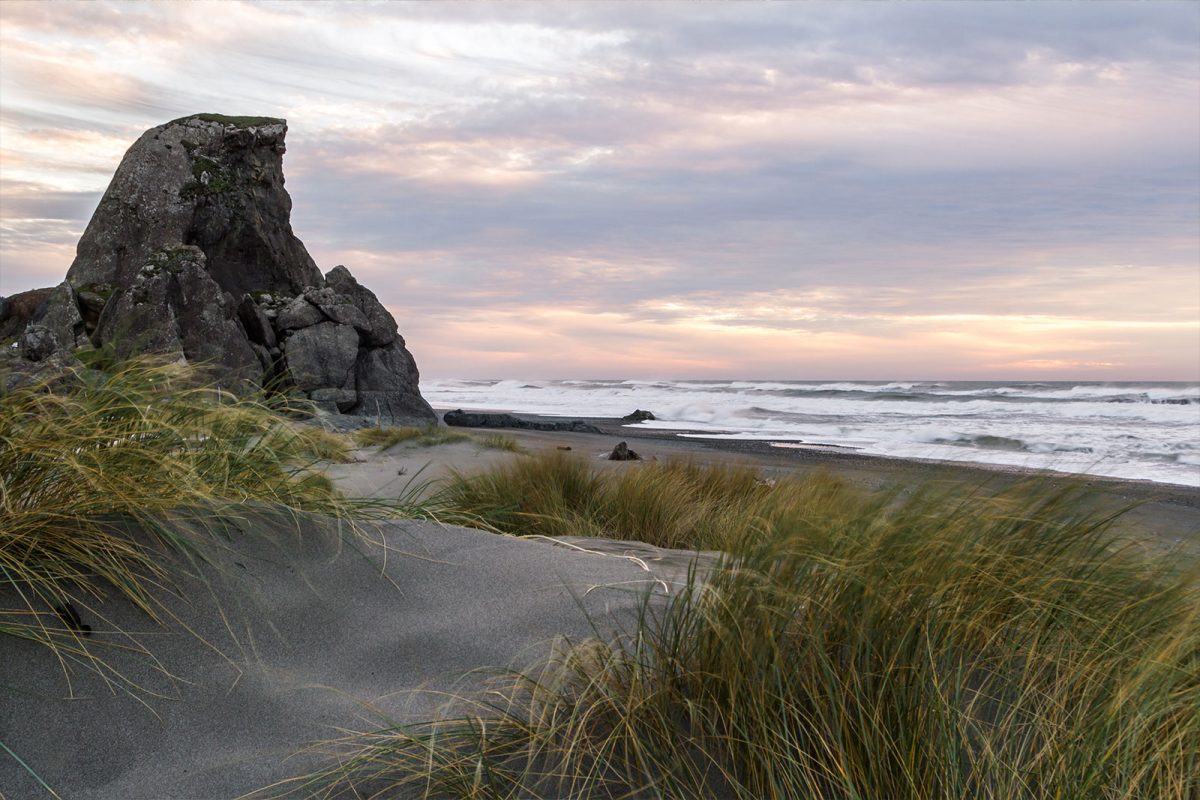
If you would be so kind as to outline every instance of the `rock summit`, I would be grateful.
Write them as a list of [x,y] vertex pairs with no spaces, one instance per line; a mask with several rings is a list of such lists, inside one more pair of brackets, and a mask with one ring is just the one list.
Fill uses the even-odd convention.
[[327,411],[384,417],[408,423],[433,424],[437,418],[418,391],[418,371],[390,312],[341,265],[323,275],[290,226],[291,199],[284,187],[282,161],[288,124],[283,119],[196,114],[148,130],[128,149],[79,243],[65,282],[44,294],[33,313],[18,303],[0,303],[0,329],[19,328],[18,350],[27,363],[68,358],[74,350],[109,346],[121,355],[147,351],[214,365],[223,384],[232,388],[265,388],[305,397]]

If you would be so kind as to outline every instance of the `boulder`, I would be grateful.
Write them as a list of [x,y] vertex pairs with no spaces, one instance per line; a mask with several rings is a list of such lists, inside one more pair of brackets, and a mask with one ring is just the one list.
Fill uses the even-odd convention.
[[[398,337],[396,321],[370,290],[360,285],[346,267],[339,265],[328,272],[325,277],[326,285],[354,304],[363,315],[366,321],[366,329],[360,329],[364,342],[371,346],[384,346],[390,344]],[[404,345],[402,338],[400,344]]]
[[305,291],[304,298],[325,316],[337,323],[352,326],[361,333],[370,333],[367,317],[347,298],[338,294],[330,287],[318,289],[310,289]]
[[297,296],[280,311],[274,321],[276,328],[281,332],[305,328],[326,321],[327,317],[317,307],[313,305],[303,296]]
[[358,403],[358,393],[352,389],[342,389],[324,388],[315,390],[309,393],[309,398],[315,406],[329,413],[345,413]]
[[634,451],[629,449],[626,442],[622,441],[616,445],[608,457],[608,460],[619,461],[626,461],[641,460],[641,456]]
[[39,323],[32,323],[26,326],[17,342],[18,354],[23,358],[32,362],[42,362],[60,350],[60,344],[54,332]]
[[69,282],[64,281],[52,290],[46,302],[45,310],[36,321],[53,332],[59,343],[69,351],[88,343],[83,317],[80,312],[77,296]]
[[417,424],[428,425],[437,421],[436,415],[417,389],[419,376],[414,360],[398,337],[387,347],[365,348],[358,355],[356,387],[359,399],[358,404],[352,409],[353,413],[374,416],[387,416]]
[[359,337],[353,327],[327,321],[301,329],[287,339],[283,348],[288,370],[293,384],[299,391],[310,392],[323,388],[355,388],[355,369],[358,356]]
[[114,293],[115,289],[111,284],[100,283],[98,284],[87,284],[78,288],[75,293],[78,310],[82,318],[86,335],[90,337],[94,332],[104,308]]
[[[55,349],[47,355],[43,349],[41,361],[35,361],[10,352],[0,353],[0,403],[4,394],[26,386],[47,385],[53,388],[65,388],[75,383],[81,375],[88,371],[84,366],[69,350],[57,347],[57,340],[43,327],[40,331],[33,331],[31,335],[45,342],[44,336],[51,337]],[[30,341],[29,348],[45,347]],[[39,328],[33,323],[23,333],[23,337],[30,329]]]
[[656,419],[653,413],[639,409],[621,418],[623,422],[635,423],[645,421],[652,421]]
[[251,343],[259,345],[269,349],[277,346],[278,342],[272,324],[265,311],[256,304],[250,295],[244,295],[242,300],[237,309],[238,317]]

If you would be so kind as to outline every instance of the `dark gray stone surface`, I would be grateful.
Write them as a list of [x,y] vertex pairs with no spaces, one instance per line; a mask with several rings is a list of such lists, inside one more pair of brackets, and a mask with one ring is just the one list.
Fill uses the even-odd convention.
[[60,350],[60,344],[55,334],[48,328],[38,323],[32,323],[25,328],[17,342],[19,355],[26,360],[34,362],[42,362],[55,353]]
[[336,293],[333,288],[326,287],[319,289],[310,289],[306,291],[304,296],[306,300],[320,310],[323,315],[336,323],[352,326],[361,333],[370,333],[369,322],[364,313],[346,297]]
[[[388,417],[403,424],[434,424],[437,417],[420,395],[417,369],[389,311],[341,265],[325,279],[290,226],[291,200],[283,185],[282,156],[287,128],[285,120],[200,114],[150,129],[128,150],[79,243],[75,260],[61,286],[6,299],[0,308],[0,331],[15,339],[30,322],[40,322],[62,349],[110,345],[121,355],[147,351],[210,364],[219,383],[241,390],[269,386],[274,391],[304,393],[321,407]],[[51,343],[41,333],[30,353],[45,352]],[[312,392],[337,391],[317,401]]]
[[206,269],[206,258],[199,248],[192,246],[167,246],[151,255],[126,288],[116,293],[101,316],[98,331],[102,340],[114,343],[118,353],[149,352],[175,354],[191,363],[203,363],[216,367],[216,374],[224,385],[240,389],[261,385],[263,369],[237,317],[237,310]]
[[326,316],[315,306],[310,303],[302,296],[297,296],[290,301],[278,314],[275,321],[276,326],[280,332],[301,329],[326,321]]
[[417,390],[419,375],[414,361],[398,336],[393,342],[385,347],[365,348],[360,351],[356,372],[357,376],[356,387],[359,400],[352,413],[376,416],[388,416],[399,419],[406,419],[422,424],[436,424],[437,416]]
[[625,441],[620,441],[613,449],[607,460],[618,461],[632,461],[641,460],[641,456],[637,452],[630,449]]
[[238,307],[238,316],[251,342],[267,348],[277,347],[278,342],[271,321],[263,309],[257,305],[249,295],[244,295],[242,300]]
[[551,431],[566,431],[584,433],[604,433],[601,429],[580,420],[559,421],[553,422],[526,420],[507,413],[468,412],[459,409],[446,412],[443,416],[443,421],[449,426],[488,428],[506,428]]
[[69,282],[64,281],[52,290],[47,300],[46,310],[37,321],[53,332],[60,345],[70,350],[88,343],[77,297]]
[[199,246],[208,259],[208,269],[220,287],[236,296],[252,291],[279,291],[291,296],[321,281],[319,270],[290,226],[291,199],[284,187],[282,163],[287,125],[283,119],[257,119],[251,124],[211,115],[195,115],[149,129],[127,151],[79,243],[76,258],[66,277],[76,288],[98,283],[126,286],[152,253],[165,245],[181,243]]
[[327,321],[298,330],[285,340],[283,347],[288,369],[295,387],[302,391],[309,392],[323,388],[353,388],[359,343],[358,335],[352,326]]
[[[367,324],[366,330],[359,330],[366,344],[373,346],[383,346],[388,345],[398,338],[396,321],[370,290],[360,284],[345,266],[339,265],[329,271],[325,277],[326,285],[341,295],[347,298],[362,312]],[[405,344],[401,338],[401,345]]]

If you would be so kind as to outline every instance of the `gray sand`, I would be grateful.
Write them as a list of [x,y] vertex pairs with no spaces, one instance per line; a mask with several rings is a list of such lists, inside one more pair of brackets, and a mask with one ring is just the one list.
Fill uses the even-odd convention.
[[[371,527],[382,543],[356,551],[307,523],[302,530],[238,535],[203,574],[210,582],[186,578],[177,587],[190,602],[169,599],[168,606],[195,635],[160,629],[120,603],[98,603],[79,612],[96,630],[86,641],[130,681],[142,686],[137,697],[81,666],[64,673],[46,651],[6,636],[0,654],[2,740],[63,798],[232,798],[315,766],[311,756],[288,756],[309,742],[337,737],[343,729],[373,730],[391,722],[429,720],[447,700],[446,692],[481,687],[487,673],[466,674],[482,668],[532,665],[548,655],[555,636],[584,638],[629,620],[649,591],[662,598],[664,585],[633,560],[436,524],[403,522]],[[48,796],[13,758],[0,752],[0,788],[11,799]],[[152,648],[159,669],[142,655],[105,646],[122,644]]]
[[[629,622],[649,592],[656,604],[678,588],[696,554],[608,540],[573,540],[567,543],[519,539],[429,523],[402,522],[367,527],[379,543],[354,549],[311,520],[302,526],[248,521],[210,565],[176,584],[181,597],[165,601],[178,622],[162,629],[119,602],[98,602],[79,611],[96,632],[84,641],[140,689],[128,691],[114,675],[105,680],[79,664],[65,672],[43,648],[0,635],[0,740],[64,798],[232,798],[303,772],[320,764],[303,746],[353,731],[432,719],[452,692],[471,694],[498,668],[543,662],[558,635],[580,640]],[[604,469],[639,469],[646,463],[684,457],[704,463],[748,464],[773,477],[824,469],[867,488],[937,479],[999,486],[1023,474],[965,465],[914,462],[823,451],[773,450],[760,443],[716,444],[608,423],[605,434],[504,431],[532,453],[568,449]],[[467,443],[426,448],[401,445],[386,451],[360,449],[357,463],[330,467],[330,476],[350,494],[394,497],[455,470],[470,474],[524,456]],[[1200,556],[1200,490],[1097,479],[1091,481],[1100,509],[1143,504],[1122,521],[1128,533],[1155,547],[1177,547]],[[50,797],[7,752],[0,751],[0,795],[7,799]],[[624,438],[647,462],[609,462],[603,457]],[[157,665],[136,649],[152,649]]]
[[[838,448],[796,449],[772,448],[767,442],[681,438],[670,431],[623,425],[611,419],[587,418],[587,422],[604,430],[601,434],[515,430],[463,430],[481,436],[498,432],[512,438],[529,453],[568,451],[587,460],[599,469],[633,470],[644,464],[680,459],[715,465],[743,465],[755,468],[768,478],[828,472],[870,491],[898,486],[907,487],[934,482],[998,489],[1027,477],[1056,484],[1073,483],[1088,489],[1096,511],[1123,513],[1117,524],[1119,531],[1157,550],[1173,550],[1200,560],[1200,488],[957,462],[924,461],[873,456]],[[485,449],[471,442],[427,449],[402,444],[382,453],[373,448],[358,451],[363,463],[331,467],[330,474],[346,492],[386,497],[402,494],[410,477],[420,471],[415,482],[431,481],[433,486],[452,469],[468,475],[519,457],[509,452]],[[645,459],[641,462],[613,462],[605,459],[616,443],[623,440]],[[521,415],[527,419],[553,421],[557,418]]]

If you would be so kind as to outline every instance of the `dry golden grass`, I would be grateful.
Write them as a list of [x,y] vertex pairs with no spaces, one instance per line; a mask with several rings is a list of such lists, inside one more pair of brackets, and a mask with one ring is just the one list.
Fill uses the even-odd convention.
[[358,429],[353,435],[357,445],[364,447],[376,446],[384,450],[406,442],[414,446],[426,447],[471,440],[471,436],[466,433],[436,426],[423,428],[413,427],[373,427]]
[[75,601],[116,591],[157,620],[161,616],[148,588],[168,581],[172,554],[203,554],[204,529],[257,510],[280,517],[309,512],[347,519],[368,515],[419,513],[421,509],[346,500],[315,467],[320,462],[346,458],[350,449],[343,437],[284,419],[261,401],[237,398],[204,384],[202,370],[141,359],[118,365],[108,372],[85,370],[73,379],[22,388],[4,396],[0,405],[0,598],[0,633],[36,640],[61,652],[79,651],[77,633],[51,610]]
[[889,798],[899,799],[1041,798],[1189,800],[1200,793],[1200,570],[1124,547],[1109,533],[1111,520],[1091,517],[1077,492],[1027,485],[996,495],[960,488],[867,497],[827,477],[767,484],[750,472],[675,464],[600,475],[583,462],[555,456],[518,462],[484,476],[458,479],[445,496],[497,528],[528,534],[625,536],[672,546],[724,547],[728,558],[715,574],[680,594],[665,611],[651,605],[619,645],[580,641],[542,670],[520,675],[480,699],[480,716],[362,734],[335,743],[336,764],[295,784],[304,795],[387,798],[404,792],[433,797]]

